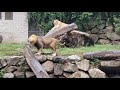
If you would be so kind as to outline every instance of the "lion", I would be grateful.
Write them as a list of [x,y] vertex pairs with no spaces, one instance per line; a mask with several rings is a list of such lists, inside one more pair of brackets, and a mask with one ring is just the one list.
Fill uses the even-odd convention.
[[69,25],[67,24],[62,22],[56,19],[55,21],[54,19],[53,25],[54,23],[54,28],[59,28]]
[[51,48],[52,52],[52,55],[55,56],[57,55],[56,48],[57,43],[61,45],[64,45],[66,43],[61,44],[59,41],[59,40],[56,39],[51,37],[46,37],[48,38],[38,36],[34,34],[33,34],[28,38],[28,42],[31,43],[29,44],[36,47],[38,51],[36,54],[40,54],[40,56],[43,52],[43,50],[41,49],[46,48]]

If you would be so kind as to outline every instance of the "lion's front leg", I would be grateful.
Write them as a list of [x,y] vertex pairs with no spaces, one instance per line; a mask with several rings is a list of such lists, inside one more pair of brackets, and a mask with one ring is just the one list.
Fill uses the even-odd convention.
[[43,52],[41,47],[36,54],[37,55],[42,55]]

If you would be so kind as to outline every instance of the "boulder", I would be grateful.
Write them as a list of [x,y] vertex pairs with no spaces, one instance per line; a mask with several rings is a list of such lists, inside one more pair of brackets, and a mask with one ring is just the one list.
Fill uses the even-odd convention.
[[100,34],[99,37],[101,39],[107,39],[107,36],[104,34]]
[[102,29],[104,29],[106,25],[104,23],[97,26],[97,28],[101,30]]
[[88,74],[82,71],[78,71],[74,73],[69,77],[72,78],[90,78]]
[[18,61],[19,63],[21,59],[25,57],[23,56],[13,56],[9,57],[9,59],[7,60],[7,64],[10,66],[13,65],[17,65]]
[[3,78],[14,78],[14,75],[11,73],[5,73],[3,76]]
[[71,62],[67,62],[66,64],[65,62],[64,69],[65,72],[70,72],[70,73],[78,71],[78,69],[76,65],[74,64],[69,63]]
[[89,62],[90,64],[89,60],[83,59],[85,60],[82,60],[78,62],[76,62],[76,64],[78,68],[79,69],[84,71],[88,71],[90,65]]
[[99,31],[99,34],[105,34],[106,32],[105,33],[106,29],[103,29]]
[[0,69],[4,67],[3,66],[0,62]]
[[17,68],[16,66],[6,66],[4,69],[5,72],[13,72],[18,69]]
[[21,66],[17,67],[17,71],[23,72],[27,70],[30,71],[31,69],[28,65],[22,66],[24,65],[19,65]]
[[110,33],[111,32],[107,32],[106,35],[110,40],[120,40],[120,36],[114,32]]
[[99,32],[99,29],[96,27],[91,30],[91,34],[95,34]]
[[53,73],[54,67],[54,65],[52,61],[47,61],[42,64],[43,68],[47,71],[45,72],[52,73]]
[[95,34],[91,34],[91,38],[93,39],[94,43],[97,43],[98,39],[98,35]]
[[7,60],[6,59],[2,59],[1,61],[0,59],[0,63],[1,63],[3,67],[7,66]]
[[106,28],[106,33],[109,32],[110,32],[110,33],[114,31],[114,29],[112,25],[108,25]]
[[20,65],[27,65],[27,60],[26,62],[25,58],[21,58],[19,62],[17,63],[18,67]]
[[77,61],[81,60],[80,56],[74,55],[70,55],[72,56],[68,56],[67,58],[70,62],[70,60]]
[[112,41],[112,44],[115,45],[120,45],[120,41]]
[[69,77],[73,74],[66,72],[64,72],[63,75],[64,77],[69,78],[71,78]]
[[53,74],[49,74],[49,77],[52,78],[59,78]]
[[48,58],[44,55],[35,55],[35,56],[38,60],[41,64],[42,63],[46,61],[47,59]]
[[55,64],[54,67],[54,75],[62,75],[63,73],[63,64]]
[[25,78],[25,76],[24,72],[15,71],[14,73],[13,71],[13,73],[16,79],[17,78]]
[[30,78],[35,77],[35,74],[32,72],[29,71],[25,72],[25,74],[26,78]]
[[90,69],[88,70],[89,74],[91,77],[92,78],[106,78],[106,74],[102,71],[100,69],[94,68],[95,69]]
[[98,43],[103,45],[110,44],[112,43],[108,40],[102,39],[101,38],[98,42]]
[[57,63],[65,63],[67,60],[66,56],[57,56],[53,58],[52,61],[52,62]]

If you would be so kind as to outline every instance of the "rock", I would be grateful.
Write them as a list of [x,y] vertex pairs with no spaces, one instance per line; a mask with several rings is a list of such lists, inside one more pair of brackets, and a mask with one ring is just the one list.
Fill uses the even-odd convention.
[[14,65],[15,65],[19,62],[20,62],[21,59],[25,57],[23,56],[12,56],[8,58],[10,59],[8,60],[7,61],[7,62],[9,66]]
[[96,68],[92,69],[90,69],[88,70],[89,74],[91,77],[92,78],[106,78],[106,74],[102,71]]
[[4,67],[3,66],[0,62],[0,69]]
[[69,60],[78,61],[82,59],[78,56],[76,55],[70,55],[72,56],[68,56],[67,59]]
[[14,73],[13,71],[13,73],[16,79],[17,78],[25,78],[25,76],[24,72],[15,71]]
[[67,60],[68,59],[64,56],[57,56],[55,57],[51,60],[55,63],[65,63]]
[[111,33],[107,32],[106,35],[109,39],[114,40],[120,40],[120,36],[114,32]]
[[61,64],[55,64],[54,67],[54,75],[62,75],[63,73],[63,65]]
[[116,34],[120,36],[120,32],[118,32],[120,31],[116,32]]
[[19,65],[26,65],[27,63],[25,59],[26,58],[24,58],[20,59],[20,61],[16,64]]
[[66,78],[63,76],[58,76],[58,78]]
[[22,72],[21,71],[23,72],[27,70],[28,70],[28,71],[32,69],[27,65],[23,66],[21,65],[17,68],[17,72],[18,71]]
[[88,74],[82,71],[78,71],[74,73],[69,77],[72,78],[90,78]]
[[107,39],[107,36],[104,34],[100,34],[99,37],[101,39]]
[[36,55],[35,57],[37,58],[40,63],[42,63],[46,61],[47,59],[48,58],[44,55]]
[[52,78],[59,78],[53,74],[49,74],[49,77]]
[[3,76],[3,78],[14,78],[14,75],[11,73],[5,73]]
[[0,35],[0,43],[2,43],[3,39],[2,35]]
[[18,69],[17,68],[16,66],[15,66],[7,66],[4,68],[5,72],[13,72]]
[[98,43],[103,45],[110,44],[112,43],[108,40],[102,39],[101,38],[98,42]]
[[99,29],[95,27],[95,29],[94,27],[91,31],[92,34],[95,34],[99,32]]
[[102,29],[104,29],[106,25],[104,24],[100,24],[102,25],[98,25],[97,28],[101,30]]
[[70,72],[70,73],[78,71],[78,69],[76,65],[75,64],[71,64],[70,62],[66,63],[65,62],[64,69],[65,72]]
[[54,66],[53,62],[49,61],[47,61],[42,64],[43,68],[47,71],[45,72],[52,73],[53,73]]
[[105,34],[106,32],[105,33],[106,29],[103,29],[99,31],[99,34]]
[[97,43],[98,39],[98,35],[95,34],[91,34],[91,38],[93,39],[94,43]]
[[115,45],[120,45],[120,41],[112,41],[112,44]]
[[47,55],[46,59],[49,60],[54,60],[52,59],[56,56],[48,55]]
[[64,71],[63,76],[67,77],[65,78],[71,78],[69,77],[73,74],[65,72]]
[[0,62],[1,63],[3,67],[7,66],[7,60],[6,59],[2,59]]
[[106,27],[106,33],[109,32],[110,32],[110,33],[114,31],[114,29],[112,25],[110,25]]
[[96,21],[91,20],[88,22],[88,26],[90,30],[91,29],[95,27],[96,25]]
[[85,60],[82,60],[78,62],[76,62],[76,64],[78,68],[78,69],[86,71],[88,71],[90,65],[88,64],[90,63],[89,60],[83,59]]
[[35,76],[36,75],[32,72],[26,71],[28,72],[25,72],[26,79],[27,78],[31,78]]

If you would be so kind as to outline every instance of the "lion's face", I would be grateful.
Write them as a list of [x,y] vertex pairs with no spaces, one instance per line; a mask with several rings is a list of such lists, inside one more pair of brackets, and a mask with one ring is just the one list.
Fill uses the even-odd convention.
[[28,42],[33,45],[37,42],[37,36],[33,34],[34,35],[32,35],[28,38]]

